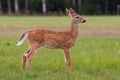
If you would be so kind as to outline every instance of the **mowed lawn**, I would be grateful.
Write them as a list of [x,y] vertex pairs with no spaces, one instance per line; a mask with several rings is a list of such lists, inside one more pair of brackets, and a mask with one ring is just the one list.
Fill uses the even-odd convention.
[[32,61],[30,69],[26,69],[23,73],[21,70],[21,63],[22,55],[27,48],[28,48],[27,41],[22,45],[18,47],[17,48],[16,44],[22,33],[23,32],[28,29],[37,28],[43,28],[55,30],[65,30],[69,29],[70,21],[69,17],[63,16],[56,17],[54,16],[50,17],[50,16],[45,17],[39,16],[0,16],[0,80],[120,80],[120,28],[120,17],[118,16],[87,16],[83,17],[88,21],[82,25],[82,22],[79,26],[79,35],[74,47],[71,48],[70,52],[72,64],[72,69],[71,73],[66,71],[66,66],[64,60],[63,51],[59,49],[54,49],[40,48],[40,49],[35,55]]

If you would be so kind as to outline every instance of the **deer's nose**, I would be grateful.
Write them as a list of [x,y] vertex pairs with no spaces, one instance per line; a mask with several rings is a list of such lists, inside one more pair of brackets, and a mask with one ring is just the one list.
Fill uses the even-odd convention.
[[87,20],[83,20],[82,23],[85,23],[86,21]]

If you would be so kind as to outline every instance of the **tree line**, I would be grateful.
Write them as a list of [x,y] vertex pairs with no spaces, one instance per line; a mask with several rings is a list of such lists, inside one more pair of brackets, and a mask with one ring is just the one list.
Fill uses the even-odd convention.
[[97,15],[112,14],[114,15],[118,13],[119,15],[120,7],[120,0],[0,0],[0,14],[15,14],[13,13],[18,14],[44,14],[42,15],[51,14],[55,14],[60,15],[58,14],[63,14],[65,13],[65,9],[68,8],[72,8],[76,10],[78,12],[85,15]]

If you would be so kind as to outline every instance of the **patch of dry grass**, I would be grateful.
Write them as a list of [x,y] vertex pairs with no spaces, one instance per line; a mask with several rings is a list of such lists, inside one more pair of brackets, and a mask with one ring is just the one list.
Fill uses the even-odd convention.
[[[44,28],[58,30],[66,30],[68,29],[70,25],[70,21],[69,17],[61,16],[63,17],[55,17],[51,16],[53,17],[47,16],[48,17],[37,16],[31,17],[33,16],[26,16],[28,17],[22,16],[16,17],[4,16],[0,16],[0,35],[3,36],[1,35],[8,36],[17,36],[21,34],[23,32],[28,29],[37,28]],[[120,34],[120,25],[119,20],[120,22],[120,17],[118,16],[85,16],[85,19],[88,21],[84,24],[79,24],[79,35],[82,36],[119,36]]]

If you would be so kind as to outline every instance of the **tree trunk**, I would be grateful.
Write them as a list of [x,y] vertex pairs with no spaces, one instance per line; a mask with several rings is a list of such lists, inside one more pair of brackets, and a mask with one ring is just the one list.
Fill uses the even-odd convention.
[[105,14],[108,14],[108,0],[105,0]]
[[11,14],[11,0],[7,0],[8,8],[8,14]]
[[117,15],[120,15],[120,5],[117,5]]
[[72,5],[75,9],[76,4],[76,0],[72,0]]
[[46,0],[42,0],[42,9],[43,15],[46,15],[47,11],[46,2]]
[[14,0],[14,3],[15,13],[18,13],[19,11],[19,7],[18,0]]
[[2,9],[1,0],[0,1],[0,14],[2,14]]
[[28,14],[29,13],[28,6],[28,0],[25,0],[25,13]]
[[78,0],[78,11],[81,12],[81,1],[83,0]]

